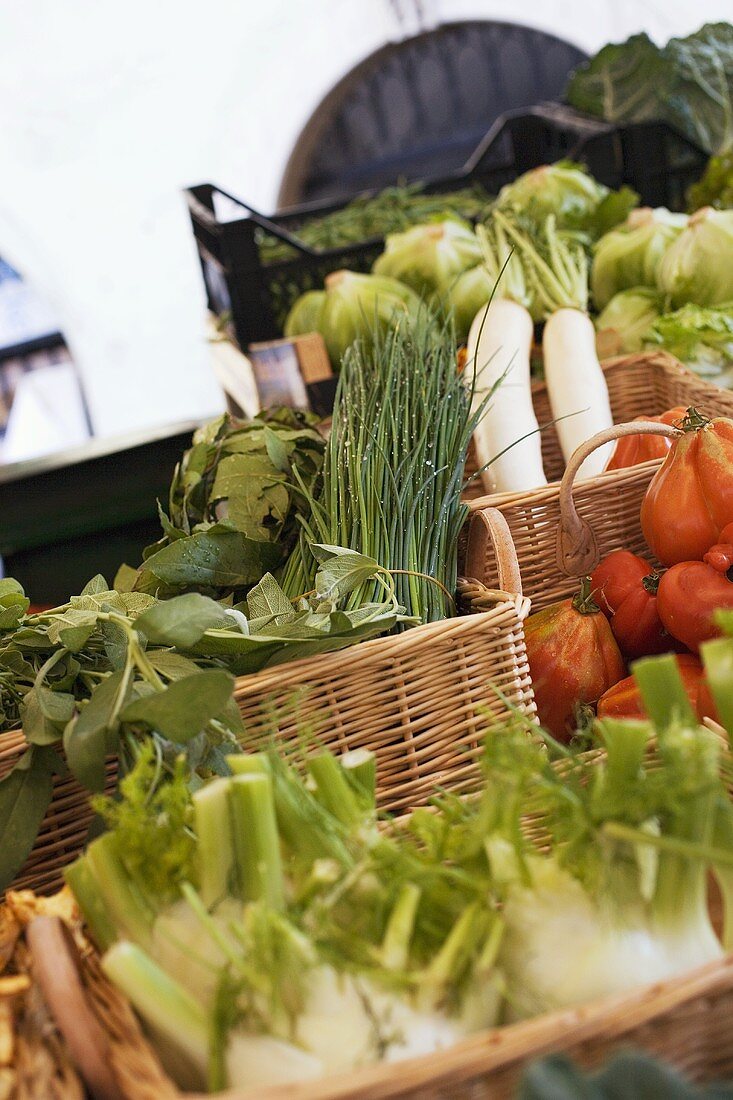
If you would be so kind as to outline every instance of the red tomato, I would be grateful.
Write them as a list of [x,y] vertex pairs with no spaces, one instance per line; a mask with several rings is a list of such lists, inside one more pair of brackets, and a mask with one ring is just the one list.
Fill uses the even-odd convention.
[[725,418],[706,419],[691,408],[683,423],[684,433],[673,442],[667,457],[649,485],[641,510],[641,526],[647,542],[657,559],[667,565],[700,560],[713,544],[719,543],[722,530],[733,521],[733,420]]
[[[647,715],[634,676],[629,676],[610,688],[601,698],[598,703],[597,713],[598,717],[628,718],[645,719]],[[690,654],[680,654],[676,658],[683,684],[691,705],[700,719],[707,716],[715,718],[717,713],[706,683],[700,662]]]
[[[614,450],[606,466],[606,470],[626,468],[654,459],[665,458],[673,442],[669,437],[646,434],[624,436],[617,441]],[[686,411],[684,407],[676,407],[658,416],[641,416],[633,419],[674,425],[683,420]]]
[[643,656],[673,651],[680,648],[678,640],[670,635],[659,618],[656,596],[659,576],[644,559],[625,550],[611,552],[599,565],[591,576],[592,593],[600,608],[609,619],[612,631],[622,654],[627,661]]
[[[713,620],[713,614],[718,609],[733,609],[733,584],[724,573],[703,561],[689,561],[676,564],[663,574],[659,584],[657,602],[659,616],[665,628],[676,638],[694,652],[698,651],[700,644],[721,634]],[[718,546],[712,548],[709,555],[715,556]]]
[[525,624],[525,637],[539,719],[544,728],[558,739],[567,740],[572,734],[577,705],[585,703],[595,703],[606,690],[624,676],[625,666],[607,620],[590,598],[587,580],[576,597],[553,605],[529,617]]

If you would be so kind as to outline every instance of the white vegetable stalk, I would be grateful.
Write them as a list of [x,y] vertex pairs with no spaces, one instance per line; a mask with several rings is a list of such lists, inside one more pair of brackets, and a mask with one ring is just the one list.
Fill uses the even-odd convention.
[[[567,463],[576,449],[599,431],[612,426],[613,420],[606,383],[596,352],[594,327],[587,314],[577,309],[563,308],[553,313],[546,322],[543,338],[544,368],[551,409],[563,456]],[[587,478],[595,476],[603,471],[612,453],[613,442],[595,450],[583,463],[578,474],[579,478]]]
[[530,356],[533,334],[533,322],[525,306],[505,298],[494,298],[475,318],[469,334],[467,348],[467,368],[470,383],[474,385],[473,412],[477,409],[487,393],[496,388],[474,432],[474,442],[480,468],[490,463],[480,474],[486,492],[519,492],[534,489],[547,483],[542,463],[541,440],[532,401],[530,370]]

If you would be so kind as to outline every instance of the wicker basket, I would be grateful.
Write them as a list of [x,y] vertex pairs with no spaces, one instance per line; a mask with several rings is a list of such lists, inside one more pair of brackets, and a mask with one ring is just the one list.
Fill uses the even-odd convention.
[[[696,1082],[733,1078],[733,955],[671,980],[574,1009],[560,1011],[523,1023],[478,1033],[446,1051],[390,1065],[380,1064],[349,1074],[304,1084],[253,1090],[233,1089],[220,1095],[223,1100],[354,1100],[450,1100],[511,1100],[526,1062],[553,1052],[564,1052],[586,1068],[596,1067],[622,1048],[636,1046],[671,1063]],[[34,967],[56,1021],[83,1073],[106,1066],[112,1079],[110,1086],[94,1093],[105,1100],[204,1100],[199,1094],[182,1093],[170,1082],[124,998],[104,979],[95,952],[87,947],[80,960],[65,958],[63,938],[47,939],[47,950],[34,960]],[[91,1013],[99,1027],[83,1028],[80,1022]],[[82,997],[85,1009],[71,1010]],[[92,1049],[90,1034],[96,1034],[97,1050]]]
[[[529,609],[529,600],[497,591],[485,599],[481,615],[460,617],[422,626],[394,636],[374,639],[330,655],[300,660],[237,679],[236,697],[248,731],[244,743],[249,750],[274,738],[284,749],[302,745],[304,722],[311,737],[340,751],[364,745],[377,753],[381,810],[399,813],[425,802],[439,785],[452,790],[469,790],[477,778],[476,758],[485,732],[506,713],[507,702],[533,715],[534,704],[521,624]],[[69,776],[56,780],[52,802],[44,820],[34,850],[13,885],[45,892],[60,887],[63,869],[83,848],[92,816],[87,793]],[[0,734],[0,777],[12,768],[27,747],[21,731]],[[114,783],[115,765],[108,764],[110,787]],[[491,682],[501,691],[501,698],[488,686]]]
[[[461,551],[461,568],[464,575],[482,583],[489,590],[499,587],[530,597],[534,611],[571,595],[577,589],[577,578],[591,572],[603,556],[620,548],[651,557],[641,529],[640,510],[648,485],[661,464],[661,458],[575,482],[582,459],[595,446],[600,446],[614,435],[643,430],[639,423],[632,425],[619,425],[597,436],[575,452],[560,481],[531,492],[499,494],[471,501],[471,516]],[[713,399],[692,398],[711,415],[733,415],[733,394],[713,387]],[[498,561],[496,538],[506,540],[507,528],[516,562]],[[663,356],[663,372],[689,376],[689,372]],[[675,430],[651,424],[655,432],[671,435]],[[470,601],[470,610],[481,610],[484,600]],[[669,398],[685,404],[678,388]]]
[[[699,378],[666,352],[645,352],[606,360],[603,364],[614,423],[621,424],[642,415],[655,416],[673,407],[695,405],[710,414],[733,416],[733,394]],[[542,455],[546,478],[551,483],[561,478],[565,467],[558,437],[554,427],[546,383],[535,383],[532,388],[533,402],[538,424],[549,425],[542,433]],[[486,507],[490,502],[533,497],[536,493],[508,494],[488,497],[477,478],[467,486],[464,496],[473,507]],[[478,469],[475,453],[471,446],[467,463],[467,476],[472,474]]]

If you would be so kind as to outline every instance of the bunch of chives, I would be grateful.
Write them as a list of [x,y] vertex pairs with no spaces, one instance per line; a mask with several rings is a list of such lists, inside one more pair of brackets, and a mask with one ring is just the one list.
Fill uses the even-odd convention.
[[[438,620],[454,613],[453,605],[441,586],[453,594],[457,582],[457,540],[468,511],[460,499],[468,443],[483,407],[471,415],[471,394],[457,370],[455,337],[451,324],[439,325],[426,314],[419,325],[397,324],[384,335],[375,333],[369,344],[357,341],[344,356],[334,408],[333,423],[325,458],[321,493],[311,501],[311,516],[284,570],[282,585],[291,598],[312,589],[317,565],[307,545],[312,542],[336,545],[370,556],[388,570],[405,570],[394,575],[399,602],[423,623]],[[377,582],[371,579],[349,596],[351,609],[378,597]]]

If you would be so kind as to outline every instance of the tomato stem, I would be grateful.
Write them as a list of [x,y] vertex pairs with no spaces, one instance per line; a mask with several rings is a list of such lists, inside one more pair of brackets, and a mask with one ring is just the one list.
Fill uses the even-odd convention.
[[600,613],[600,609],[594,600],[591,588],[591,579],[588,575],[581,580],[580,588],[578,592],[572,600],[572,605],[575,610],[582,614],[593,614]]
[[661,574],[655,571],[642,578],[642,586],[651,596],[656,596],[661,578]]
[[685,416],[679,425],[684,432],[696,431],[704,427],[710,423],[710,419],[694,407],[688,407]]

